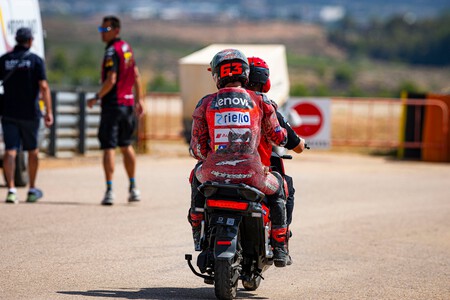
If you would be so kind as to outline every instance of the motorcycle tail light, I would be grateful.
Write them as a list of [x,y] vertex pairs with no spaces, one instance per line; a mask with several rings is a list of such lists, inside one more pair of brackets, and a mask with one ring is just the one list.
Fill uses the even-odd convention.
[[226,246],[231,245],[232,242],[230,241],[217,241],[217,245],[228,245]]
[[225,200],[208,199],[207,202],[207,206],[210,208],[216,208],[236,210],[240,210],[244,211],[248,209],[248,203],[246,202],[240,202]]

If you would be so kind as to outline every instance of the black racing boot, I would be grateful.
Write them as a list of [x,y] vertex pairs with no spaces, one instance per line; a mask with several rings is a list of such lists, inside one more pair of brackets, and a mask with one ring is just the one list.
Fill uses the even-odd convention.
[[288,256],[286,245],[287,221],[286,215],[286,211],[284,187],[284,180],[280,174],[276,172],[271,173],[278,179],[279,183],[279,187],[277,191],[272,195],[267,195],[268,204],[270,209],[270,217],[272,224],[272,230],[271,239],[273,250],[274,256],[273,256],[275,267],[285,267],[287,263],[286,257]]
[[190,225],[191,223],[194,243],[195,251],[201,251],[201,236],[202,222],[204,219],[204,208],[205,198],[203,194],[201,194],[198,188],[201,184],[195,176],[195,172],[201,163],[198,163],[194,168],[191,173],[190,179],[191,189],[191,207],[189,211],[188,218]]
[[271,237],[272,235],[273,259],[274,263],[276,267],[285,267],[287,264],[288,257],[289,255],[286,246],[286,238],[287,228],[285,227],[283,228],[272,228],[272,232]]
[[200,246],[201,238],[201,224],[204,219],[204,217],[203,213],[195,212],[190,212],[188,216],[188,220],[191,225],[195,251],[201,251],[201,244]]
[[293,262],[292,258],[289,253],[289,252],[288,250],[288,254],[286,258],[286,265],[289,266],[293,264]]
[[292,236],[292,232],[289,227],[292,221],[292,217],[294,206],[294,199],[295,189],[293,185],[293,182],[292,177],[285,175],[284,178],[287,184],[288,190],[287,203],[286,201],[287,222],[288,228],[287,233],[286,246],[288,254],[287,259],[287,265],[292,265],[293,261],[290,255],[289,250],[289,240]]
[[286,260],[287,262],[285,263],[289,266],[290,265],[292,265],[293,261],[291,255],[290,257],[289,246],[289,240],[292,236],[292,231],[291,231],[288,226],[286,240],[286,242],[287,255]]

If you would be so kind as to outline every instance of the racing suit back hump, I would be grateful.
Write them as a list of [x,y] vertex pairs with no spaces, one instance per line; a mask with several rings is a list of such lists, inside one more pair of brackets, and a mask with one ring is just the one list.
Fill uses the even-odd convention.
[[285,132],[279,125],[272,107],[264,101],[262,95],[246,89],[234,87],[220,89],[217,93],[208,96],[201,100],[194,113],[193,135],[191,141],[191,148],[195,157],[204,161],[202,166],[197,170],[196,175],[200,182],[211,180],[220,182],[239,183],[246,183],[256,187],[269,194],[273,193],[277,187],[270,183],[269,190],[259,155],[257,151],[262,128],[268,133],[272,140],[280,145],[285,138]]
[[245,89],[239,88],[225,88],[220,90],[212,100],[210,105],[206,109],[206,119],[208,124],[210,140],[210,145],[212,152],[219,156],[224,155],[231,154],[235,156],[256,153],[260,135],[260,128],[262,112],[255,95],[250,95]]

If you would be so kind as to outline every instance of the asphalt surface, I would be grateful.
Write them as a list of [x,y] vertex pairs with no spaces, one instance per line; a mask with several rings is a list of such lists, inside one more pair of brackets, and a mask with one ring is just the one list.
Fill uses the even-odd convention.
[[[193,253],[190,230],[186,217],[190,196],[188,177],[195,160],[184,156],[151,155],[138,157],[137,183],[143,194],[143,202],[133,205],[127,204],[127,179],[118,155],[114,185],[116,194],[116,204],[110,208],[99,205],[104,190],[103,175],[99,158],[91,158],[87,161],[64,160],[55,166],[44,162],[37,182],[44,191],[44,198],[36,204],[25,204],[26,189],[19,189],[20,204],[14,205],[0,204],[0,299],[215,299],[213,287],[191,273],[184,259],[184,253]],[[307,152],[286,163],[287,172],[293,176],[297,192],[291,248],[294,265],[284,268],[270,268],[265,274],[265,279],[257,291],[247,292],[239,285],[238,299],[450,299],[450,164],[393,161],[385,158],[356,155]],[[6,195],[6,188],[1,188],[0,193]]]

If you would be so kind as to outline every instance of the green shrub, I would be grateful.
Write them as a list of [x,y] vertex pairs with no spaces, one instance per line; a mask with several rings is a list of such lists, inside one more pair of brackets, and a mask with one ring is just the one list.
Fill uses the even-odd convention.
[[179,91],[179,87],[176,83],[172,81],[168,81],[163,74],[157,74],[153,79],[147,86],[147,91],[152,92],[177,92]]
[[355,73],[353,69],[348,65],[342,65],[337,68],[334,73],[334,78],[337,83],[342,84],[351,85],[349,84],[353,83],[355,77]]
[[292,86],[291,85],[290,91],[290,95],[300,97],[305,96],[309,96],[310,94],[308,89],[305,85],[301,84],[296,84]]

